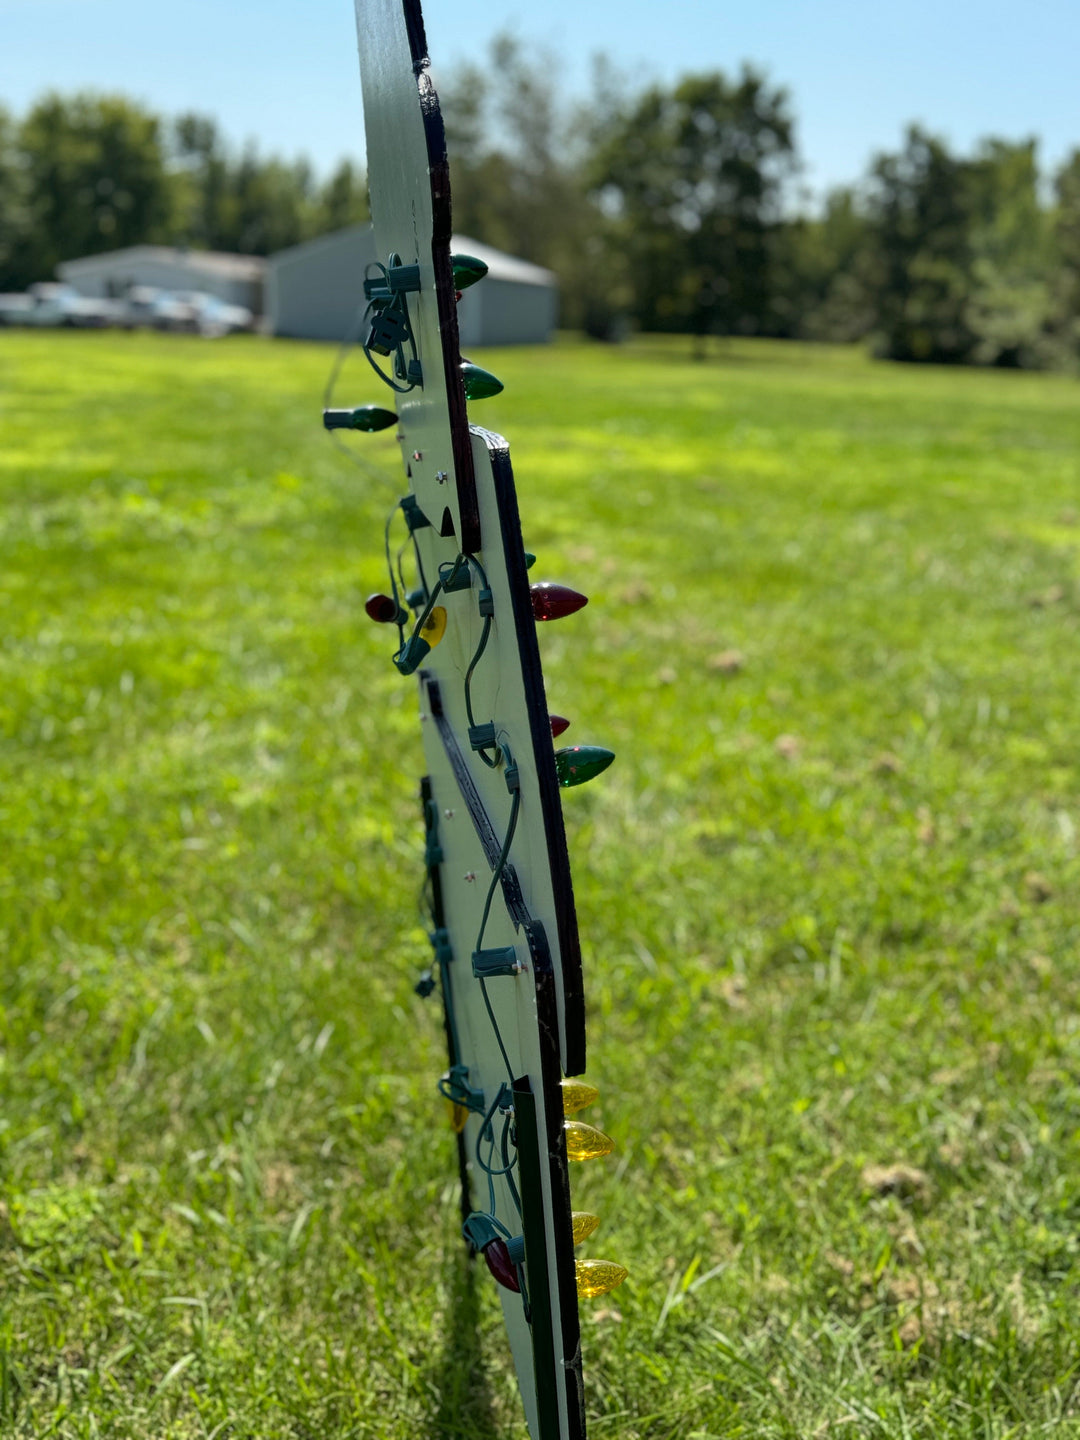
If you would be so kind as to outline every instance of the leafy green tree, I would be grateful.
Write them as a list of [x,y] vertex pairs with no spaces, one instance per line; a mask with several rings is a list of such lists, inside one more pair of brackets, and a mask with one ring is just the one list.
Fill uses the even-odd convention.
[[273,158],[264,160],[250,147],[242,156],[231,176],[229,203],[226,212],[226,224],[220,248],[246,254],[268,255],[310,237],[313,232],[313,216],[315,205],[315,184],[310,166],[304,161],[286,162]]
[[549,264],[574,203],[573,163],[567,153],[568,136],[554,77],[559,71],[551,55],[524,52],[516,38],[504,33],[494,38],[486,64],[465,63],[440,88],[451,163],[455,229],[539,264]]
[[359,165],[344,159],[324,184],[318,185],[307,161],[286,162],[274,157],[263,158],[251,145],[236,159],[212,118],[190,113],[177,118],[172,127],[172,158],[176,190],[177,238],[197,247],[266,255],[301,241],[369,218],[365,177]]
[[1046,213],[1040,205],[1036,143],[1033,139],[1014,143],[992,138],[982,141],[966,171],[971,207],[970,231],[972,288],[967,310],[967,322],[977,338],[971,357],[977,362],[1008,366],[1039,366],[1050,360],[1051,278],[1050,229]]
[[174,186],[174,238],[197,248],[222,249],[229,225],[228,213],[230,200],[231,178],[227,148],[216,121],[209,117],[190,112],[177,117],[172,126],[172,170]]
[[864,338],[872,329],[874,317],[869,269],[870,228],[866,210],[856,188],[844,186],[828,192],[821,215],[788,220],[778,235],[778,250],[783,260],[777,265],[778,293],[773,304],[786,306],[791,333],[817,340],[851,342]]
[[35,279],[48,279],[60,261],[166,237],[170,227],[172,195],[158,118],[140,106],[120,96],[78,94],[71,97],[49,94],[35,105],[20,125],[16,142],[24,180],[27,228]]
[[27,179],[18,148],[18,128],[8,109],[0,106],[0,291],[22,289],[36,278],[30,243],[30,220],[27,199]]
[[689,329],[703,339],[708,334],[771,332],[779,325],[772,309],[774,235],[780,226],[784,187],[795,166],[794,129],[786,91],[770,87],[762,76],[747,67],[734,82],[718,72],[687,77],[672,88],[652,86],[611,126],[593,161],[592,179],[602,206],[618,220],[619,242],[631,274],[636,315],[645,329]]
[[869,199],[871,247],[868,281],[881,354],[903,360],[1037,366],[1053,361],[1052,310],[1052,253],[1047,218],[1040,204],[1035,141],[1011,142],[988,137],[969,159],[952,155],[941,141],[912,126],[901,153],[879,156],[873,167]]
[[872,166],[869,206],[874,249],[872,289],[880,353],[892,359],[962,363],[971,357],[977,338],[970,325],[968,306],[972,291],[971,197],[964,163],[950,154],[942,141],[913,125],[908,131],[902,152],[879,156]]
[[1080,149],[1075,149],[1056,173],[1054,184],[1056,205],[1052,220],[1055,263],[1053,315],[1054,332],[1060,343],[1062,360],[1074,366],[1080,358]]
[[620,260],[611,248],[608,221],[587,189],[586,165],[598,122],[617,87],[613,72],[601,62],[594,71],[594,95],[574,108],[567,105],[558,89],[558,56],[531,48],[527,53],[514,37],[504,34],[494,38],[485,64],[467,63],[438,81],[450,155],[454,229],[559,273],[563,323],[608,335],[628,298],[620,287]]
[[359,166],[347,159],[341,162],[321,189],[316,202],[313,221],[315,233],[326,233],[365,221],[370,217],[366,178]]

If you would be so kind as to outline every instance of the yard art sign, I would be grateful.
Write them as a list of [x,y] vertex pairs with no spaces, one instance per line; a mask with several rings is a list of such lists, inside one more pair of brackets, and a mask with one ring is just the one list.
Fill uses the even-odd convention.
[[[607,1155],[613,1144],[600,1130],[572,1117],[598,1096],[580,1077],[585,1067],[585,1024],[581,959],[559,791],[600,774],[615,757],[596,745],[554,746],[568,722],[547,712],[536,625],[580,610],[586,598],[562,584],[530,583],[507,442],[469,421],[466,404],[500,392],[497,378],[460,356],[456,304],[463,289],[484,279],[483,262],[450,252],[451,214],[446,144],[418,0],[356,0],[370,190],[378,263],[368,268],[360,344],[385,386],[380,403],[323,412],[326,428],[371,431],[397,426],[408,486],[387,525],[388,592],[368,599],[367,614],[396,634],[393,664],[418,684],[427,774],[421,784],[432,964],[416,989],[442,995],[449,1065],[439,1082],[456,1135],[464,1237],[472,1252],[482,1254],[499,1294],[532,1440],[579,1440],[585,1433],[578,1298],[604,1294],[626,1277],[622,1265],[575,1257],[575,1247],[597,1229],[597,1216],[571,1210],[569,1162]],[[396,562],[391,558],[393,524],[405,538]],[[407,550],[417,579],[406,581],[400,557]]]

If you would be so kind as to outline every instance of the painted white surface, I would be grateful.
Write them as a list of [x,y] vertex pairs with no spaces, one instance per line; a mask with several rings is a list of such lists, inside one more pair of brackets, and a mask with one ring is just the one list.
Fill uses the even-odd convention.
[[[551,952],[558,996],[562,993],[557,924],[533,746],[487,443],[484,431],[474,436],[473,449],[485,545],[480,556],[494,600],[494,618],[488,646],[473,676],[473,710],[478,723],[494,719],[501,744],[509,749],[520,771],[521,806],[509,857],[531,916],[543,922]],[[470,1081],[491,1100],[508,1077],[478,983],[471,977],[471,961],[492,872],[461,795],[421,685],[421,710],[425,757],[438,811],[444,915],[454,953],[453,996],[463,1054],[470,1068]],[[468,748],[464,677],[481,636],[483,622],[477,604],[478,580],[471,589],[446,595],[447,633],[421,667],[438,680],[444,713],[449,717],[485,810],[501,843],[509,822],[511,803],[503,765],[492,771]],[[562,1115],[545,1115],[534,981],[527,943],[508,916],[501,889],[496,890],[484,935],[484,949],[513,945],[524,972],[487,981],[488,994],[515,1075],[528,1074],[536,1101],[539,1134],[562,1127]],[[531,1433],[536,1433],[532,1345],[519,1298],[500,1287],[500,1296]],[[441,561],[453,561],[458,547],[426,529],[419,533],[425,570],[431,576]],[[557,1366],[562,1353],[554,1235],[549,1228],[547,1250]],[[504,1182],[497,1182],[497,1215],[514,1233],[520,1233],[520,1222]],[[475,1208],[486,1209],[487,1180],[475,1165],[471,1166]],[[551,1219],[553,1201],[546,1155],[541,1166],[545,1214]],[[481,1120],[472,1115],[465,1129],[472,1157]],[[560,1412],[564,1425],[566,1400],[560,1388]]]
[[[420,265],[421,291],[407,297],[425,382],[407,395],[379,395],[398,411],[402,455],[410,489],[433,524],[415,533],[428,584],[433,586],[440,564],[455,561],[462,532],[452,456],[447,392],[432,259],[433,218],[426,137],[400,0],[356,0],[376,254],[384,260],[394,251],[405,265]],[[510,1061],[509,1076],[471,964],[492,869],[472,821],[420,684],[425,760],[438,813],[444,919],[454,954],[451,987],[462,1052],[472,1086],[483,1090],[489,1104],[504,1081],[528,1074],[536,1104],[541,1153],[541,1183],[548,1230],[546,1248],[557,1376],[563,1371],[562,1318],[553,1216],[552,1181],[545,1136],[561,1132],[562,1116],[545,1114],[535,983],[524,936],[516,932],[497,887],[483,941],[484,949],[513,945],[523,972],[487,981],[488,993]],[[479,554],[494,601],[493,633],[472,680],[476,722],[494,720],[502,744],[512,752],[521,777],[520,813],[510,855],[527,909],[546,928],[558,997],[562,994],[558,928],[532,732],[491,460],[492,447],[507,448],[500,438],[475,429],[470,438],[483,542]],[[478,609],[479,582],[474,575],[471,588],[438,597],[447,612],[447,632],[420,667],[438,681],[442,704],[486,813],[501,844],[512,808],[503,767],[491,771],[470,748],[463,681],[485,623]],[[529,1429],[537,1437],[533,1345],[519,1296],[500,1287],[500,1295]],[[512,1234],[520,1234],[520,1221],[504,1181],[496,1182],[496,1213]],[[472,1193],[477,1210],[486,1210],[487,1180],[472,1163]],[[556,1383],[561,1435],[569,1432],[566,1385]],[[465,1130],[470,1157],[474,1155],[480,1118],[471,1114]],[[455,534],[444,538],[438,532],[444,508],[451,510]],[[572,1289],[565,1303],[578,1304]],[[487,280],[472,288],[482,294]]]

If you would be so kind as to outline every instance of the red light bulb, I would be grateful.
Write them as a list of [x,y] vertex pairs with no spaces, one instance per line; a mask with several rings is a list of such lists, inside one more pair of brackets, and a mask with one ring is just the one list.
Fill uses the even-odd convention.
[[497,1238],[484,1247],[482,1253],[491,1273],[498,1283],[510,1290],[520,1293],[520,1285],[515,1267],[512,1261],[505,1241]]
[[570,721],[564,717],[558,715],[550,714],[549,718],[552,736],[556,738],[562,734],[570,726]]
[[531,585],[530,590],[532,605],[535,618],[539,621],[546,621],[559,618],[573,613],[585,606],[588,602],[587,597],[565,586],[552,582],[538,582]]
[[370,618],[379,623],[392,623],[399,617],[399,607],[391,597],[381,593],[371,594],[365,603],[365,611]]

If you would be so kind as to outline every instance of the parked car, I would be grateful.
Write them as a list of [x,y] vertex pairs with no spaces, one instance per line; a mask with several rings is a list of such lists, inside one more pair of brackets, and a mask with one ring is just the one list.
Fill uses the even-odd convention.
[[254,325],[254,314],[249,308],[227,302],[205,292],[181,291],[176,294],[176,300],[189,307],[192,315],[191,328],[201,335],[212,337],[252,330]]
[[119,302],[121,309],[120,323],[125,329],[150,328],[161,330],[180,330],[190,327],[190,310],[171,292],[153,286],[135,286],[130,289],[124,299]]
[[99,328],[115,323],[119,315],[119,307],[116,301],[81,296],[71,285],[52,282],[39,282],[30,286],[25,295],[6,295],[0,298],[0,323],[42,327]]
[[0,297],[0,325],[13,325],[25,323],[25,317],[33,303],[31,297],[24,293],[2,293]]

